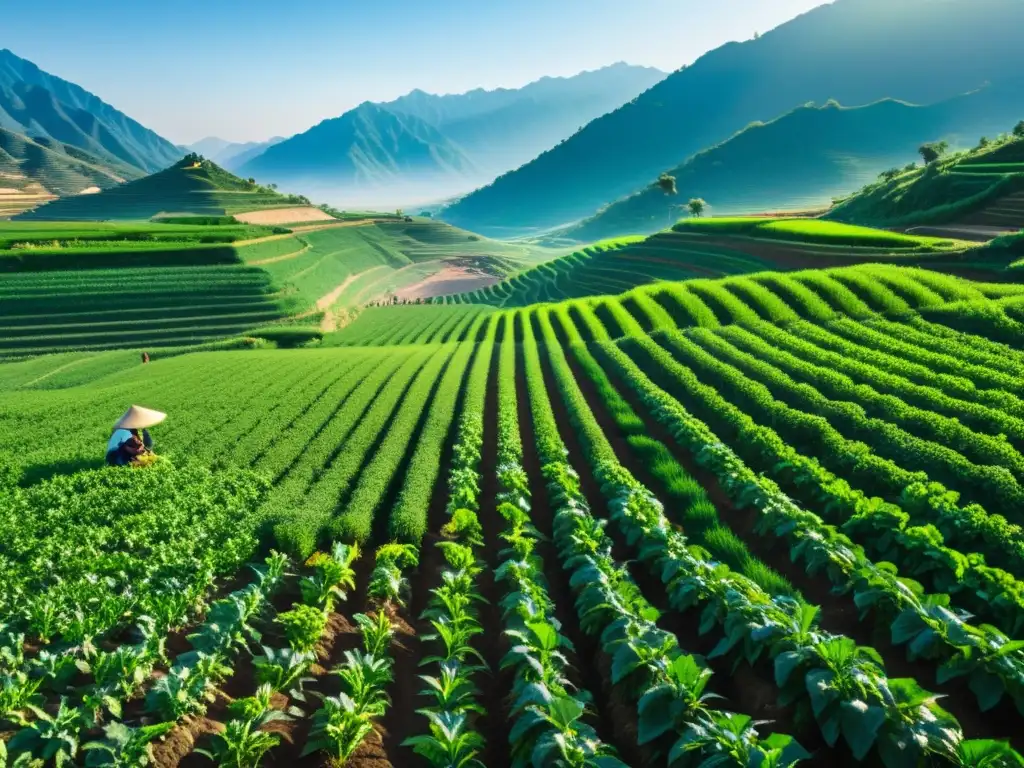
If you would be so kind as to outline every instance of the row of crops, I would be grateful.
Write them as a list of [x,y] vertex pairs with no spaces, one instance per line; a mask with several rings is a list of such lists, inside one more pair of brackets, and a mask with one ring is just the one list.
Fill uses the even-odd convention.
[[[61,390],[7,392],[0,427],[0,557],[0,739],[9,760],[88,764],[197,764],[203,751],[219,765],[365,764],[452,766],[787,765],[804,760],[891,766],[1020,766],[1019,718],[1024,709],[1024,558],[1020,525],[1024,455],[1024,354],[984,337],[963,334],[908,310],[992,298],[1009,290],[913,271],[879,267],[664,286],[627,297],[495,311],[426,306],[395,310],[386,347],[182,355]],[[165,462],[147,471],[98,469],[109,424],[133,400],[172,414],[154,433]],[[63,425],[60,440],[23,441],[27,429]]]
[[372,290],[372,284],[356,283],[357,274],[376,271],[375,280],[403,266],[401,262],[392,263],[358,234],[363,227],[325,229],[301,235],[269,238],[237,249],[226,248],[230,262],[242,258],[248,264],[191,264],[187,254],[200,252],[189,248],[171,253],[173,266],[105,269],[31,271],[7,274],[0,289],[0,356],[18,356],[74,350],[169,347],[205,343],[237,335],[296,313],[315,309],[319,299],[349,281],[353,290],[332,297],[336,303],[355,303],[358,291]]
[[[306,232],[265,237],[236,246],[229,244],[197,246],[189,242],[149,245],[136,253],[129,247],[94,253],[82,248],[59,248],[44,258],[34,249],[16,251],[22,270],[7,274],[0,289],[0,358],[55,353],[77,350],[144,349],[202,344],[227,339],[290,317],[308,318],[315,324],[323,316],[363,305],[428,277],[443,266],[442,253],[470,256],[502,274],[535,255],[537,249],[464,240],[462,232],[440,224],[370,224],[316,228]],[[21,231],[40,237],[48,232],[76,237],[119,235],[146,237],[155,226],[166,227],[168,238],[179,230],[192,237],[199,228],[170,225],[109,226],[16,224],[1,234],[12,239]],[[210,227],[211,237],[233,238],[247,230],[265,234],[267,228]],[[84,260],[94,268],[81,269]]]
[[630,237],[604,241],[519,273],[495,285],[468,293],[435,298],[435,304],[489,304],[502,307],[514,307],[605,294],[615,294],[660,281],[726,277],[772,269],[822,268],[864,263],[911,263],[925,259],[951,261],[965,258],[963,243],[899,234],[815,219],[718,219],[684,219],[671,230],[647,238]]
[[751,272],[770,267],[768,262],[734,250],[697,244],[667,235],[657,235],[651,238],[629,237],[604,241],[521,272],[495,285],[468,293],[434,298],[433,302],[439,304],[487,304],[502,307],[518,307],[540,302],[549,302],[585,296],[620,293],[641,285],[661,280],[683,280],[695,277],[718,276]]
[[[860,265],[852,267],[784,273],[764,272],[716,280],[694,279],[679,283],[659,282],[613,296],[596,295],[566,302],[574,313],[584,308],[597,314],[613,336],[664,329],[717,326],[766,320],[777,324],[803,320],[821,324],[840,317],[864,319],[880,314],[896,318],[917,312],[951,324],[969,325],[967,317],[990,317],[987,325],[980,319],[966,329],[1010,337],[1017,329],[1006,313],[1013,313],[1024,288],[1014,284],[973,283],[939,273],[887,265]],[[387,345],[470,340],[471,319],[488,309],[483,305],[371,308],[336,336],[335,344]]]

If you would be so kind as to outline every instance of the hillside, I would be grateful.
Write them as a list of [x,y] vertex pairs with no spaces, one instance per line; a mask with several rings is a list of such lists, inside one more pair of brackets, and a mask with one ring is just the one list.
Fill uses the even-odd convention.
[[125,163],[142,171],[151,172],[165,168],[180,158],[180,151],[171,143],[77,85],[45,72],[32,63],[18,57],[8,50],[0,48],[0,127],[37,138],[41,137],[77,147],[108,162]]
[[[925,227],[959,233],[985,241],[1001,233],[1024,228],[1024,134],[1018,136],[1004,135],[1002,139],[976,146],[972,150],[951,154],[924,168],[910,169],[878,180],[845,199],[826,215],[829,219],[880,226],[903,227]],[[1024,123],[1017,129],[1024,131]]]
[[145,220],[161,214],[178,214],[218,216],[266,208],[283,208],[308,202],[249,183],[231,174],[208,160],[198,163],[186,157],[164,171],[87,196],[61,198],[20,216],[24,220]]
[[990,269],[992,280],[1017,257],[1016,250],[999,255],[976,251],[972,244],[955,240],[906,235],[815,220],[758,217],[746,219],[694,219],[681,221],[672,229],[647,237],[632,236],[605,240],[515,274],[501,282],[474,291],[434,299],[435,303],[458,304],[487,304],[502,307],[518,307],[538,303],[622,293],[636,287],[664,281],[716,278],[770,270],[787,271],[870,263],[914,264],[950,271],[967,269],[977,273]]
[[240,176],[253,177],[264,183],[275,182],[290,189],[325,198],[334,204],[343,205],[348,201],[375,204],[375,195],[390,194],[389,188],[396,184],[441,192],[444,188],[464,184],[466,175],[474,171],[472,164],[465,154],[434,127],[415,116],[398,114],[375,104],[365,103],[339,117],[324,121],[307,131],[277,144],[238,168]]
[[75,195],[88,191],[114,186],[128,179],[139,178],[142,174],[139,170],[123,164],[109,164],[75,147],[44,138],[37,140],[0,128],[0,218],[5,218],[34,207],[56,196]]
[[436,221],[382,219],[318,222],[294,230],[235,224],[12,222],[0,226],[0,357],[101,349],[146,349],[210,343],[246,333],[288,338],[289,328],[268,331],[260,326],[285,321],[300,324],[308,335],[317,336],[316,327],[331,330],[361,306],[374,302],[413,299],[460,285],[486,286],[541,261],[561,255],[559,251],[489,241]]
[[990,88],[928,106],[915,106],[889,99],[859,108],[844,108],[833,102],[823,107],[804,106],[767,124],[755,123],[721,144],[696,154],[684,163],[665,171],[676,179],[677,195],[668,195],[655,183],[601,210],[597,214],[560,234],[585,242],[623,234],[654,232],[685,213],[685,203],[696,196],[710,202],[716,216],[758,211],[805,210],[828,208],[831,200],[876,179],[879,173],[894,167],[902,167],[918,158],[917,149],[924,142],[944,140],[956,149],[975,145],[982,135],[997,136],[1020,115],[1024,115],[1024,93],[1015,89],[1001,92]]
[[755,120],[771,120],[809,101],[864,105],[889,97],[917,104],[931,104],[990,84],[1008,89],[1019,88],[1024,76],[1024,52],[1014,31],[1024,25],[1024,5],[1014,0],[904,0],[840,0],[813,10],[756,39],[722,46],[673,74],[630,103],[594,121],[569,140],[448,208],[443,216],[452,223],[489,234],[520,232],[568,224],[651,182],[659,173],[701,150],[720,143]]
[[546,77],[519,88],[479,89],[460,94],[436,95],[417,90],[382,106],[393,111],[413,115],[432,125],[466,152],[480,173],[492,177],[517,167],[569,137],[587,123],[634,98],[664,78],[667,74],[656,69],[620,63],[569,77]]

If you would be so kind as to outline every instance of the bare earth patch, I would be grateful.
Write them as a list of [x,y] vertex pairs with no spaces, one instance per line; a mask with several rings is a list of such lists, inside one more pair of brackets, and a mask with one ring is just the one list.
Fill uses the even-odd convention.
[[447,266],[424,280],[397,290],[395,294],[400,300],[412,300],[472,291],[490,286],[500,282],[501,278],[480,270],[459,266]]
[[272,209],[254,211],[234,215],[236,220],[249,224],[264,224],[269,225],[294,223],[312,221],[334,221],[333,217],[316,208],[309,206],[301,206],[297,207]]

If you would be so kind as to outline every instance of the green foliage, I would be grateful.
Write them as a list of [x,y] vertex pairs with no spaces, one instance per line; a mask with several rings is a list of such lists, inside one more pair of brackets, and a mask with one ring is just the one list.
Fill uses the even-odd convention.
[[948,143],[944,141],[922,144],[918,151],[926,164],[932,164],[938,160],[948,151],[949,147]]
[[319,642],[327,623],[327,614],[320,608],[308,605],[297,605],[289,611],[281,613],[274,620],[282,626],[289,644],[293,650],[299,653],[307,653],[313,650]]
[[282,325],[251,329],[243,332],[245,336],[261,338],[272,342],[282,348],[292,348],[305,346],[319,342],[323,339],[323,332],[318,326],[306,326]]
[[671,175],[663,172],[659,177],[655,184],[665,195],[677,195],[676,179]]
[[922,250],[964,248],[954,241],[896,233],[824,220],[807,218],[785,219],[727,219],[683,220],[673,228],[678,231],[709,231],[717,233],[733,233],[753,237],[847,246],[918,249]]

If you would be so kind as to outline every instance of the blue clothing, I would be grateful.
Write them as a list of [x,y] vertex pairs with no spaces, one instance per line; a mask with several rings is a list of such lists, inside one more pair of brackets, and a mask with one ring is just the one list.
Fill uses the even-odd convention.
[[107,445],[106,452],[108,454],[112,451],[119,449],[121,445],[132,437],[131,432],[127,429],[116,429],[113,433]]

